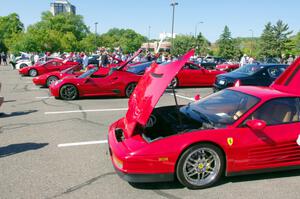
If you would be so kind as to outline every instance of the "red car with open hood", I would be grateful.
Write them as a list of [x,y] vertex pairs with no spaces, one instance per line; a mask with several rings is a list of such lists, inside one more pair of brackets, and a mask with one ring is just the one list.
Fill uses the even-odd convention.
[[52,60],[51,60],[39,65],[35,65],[19,69],[19,73],[23,75],[28,75],[33,77],[37,76],[54,71],[59,71],[64,70],[71,67],[72,66],[78,65],[78,62],[69,61],[60,59],[54,59]]
[[300,57],[269,87],[244,86],[225,89],[200,100],[184,106],[171,106],[154,108],[170,82],[193,54],[191,50],[177,61],[152,67],[145,74],[130,97],[126,116],[115,122],[109,128],[108,140],[112,163],[119,175],[126,180],[132,182],[145,182],[168,181],[176,178],[185,186],[192,189],[209,187],[217,182],[223,175],[228,176],[250,173],[265,172],[300,168],[300,91],[299,87],[300,81]]

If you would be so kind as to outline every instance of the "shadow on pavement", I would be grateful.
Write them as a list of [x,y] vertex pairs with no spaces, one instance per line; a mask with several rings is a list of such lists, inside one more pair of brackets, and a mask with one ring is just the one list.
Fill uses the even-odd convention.
[[35,150],[39,149],[48,145],[48,143],[22,143],[20,144],[12,144],[7,146],[1,147],[0,148],[0,158],[1,158],[17,154],[19,153],[26,152],[31,150]]
[[5,118],[9,117],[20,116],[29,114],[37,112],[39,110],[30,110],[28,111],[23,111],[13,112],[9,114],[4,113],[0,113],[0,118]]
[[[212,188],[230,183],[237,183],[251,181],[255,181],[272,179],[281,178],[293,177],[300,176],[300,170],[288,170],[290,171],[285,171],[269,173],[256,174],[240,176],[230,177],[225,177],[218,182],[218,183],[211,187]],[[147,190],[160,190],[177,189],[181,189],[186,188],[178,182],[178,180],[173,181],[175,182],[168,182],[148,183],[128,183],[133,187],[138,189]]]

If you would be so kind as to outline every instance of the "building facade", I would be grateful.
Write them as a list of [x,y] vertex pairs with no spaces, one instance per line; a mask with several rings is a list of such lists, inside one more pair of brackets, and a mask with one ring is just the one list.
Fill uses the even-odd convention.
[[76,7],[73,5],[67,0],[55,0],[54,2],[50,4],[50,12],[54,15],[56,15],[62,13],[71,13],[76,14]]

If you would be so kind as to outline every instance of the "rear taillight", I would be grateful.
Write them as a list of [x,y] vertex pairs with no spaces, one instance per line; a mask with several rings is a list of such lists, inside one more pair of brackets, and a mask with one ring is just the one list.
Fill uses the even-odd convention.
[[234,85],[234,87],[239,87],[241,85],[240,80],[237,80]]

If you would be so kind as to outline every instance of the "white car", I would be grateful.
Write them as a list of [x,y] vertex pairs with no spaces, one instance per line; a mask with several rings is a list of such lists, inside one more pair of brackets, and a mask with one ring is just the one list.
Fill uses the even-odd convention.
[[30,58],[27,58],[23,59],[19,59],[16,63],[16,69],[19,69],[33,65],[32,64],[32,62],[28,59]]

